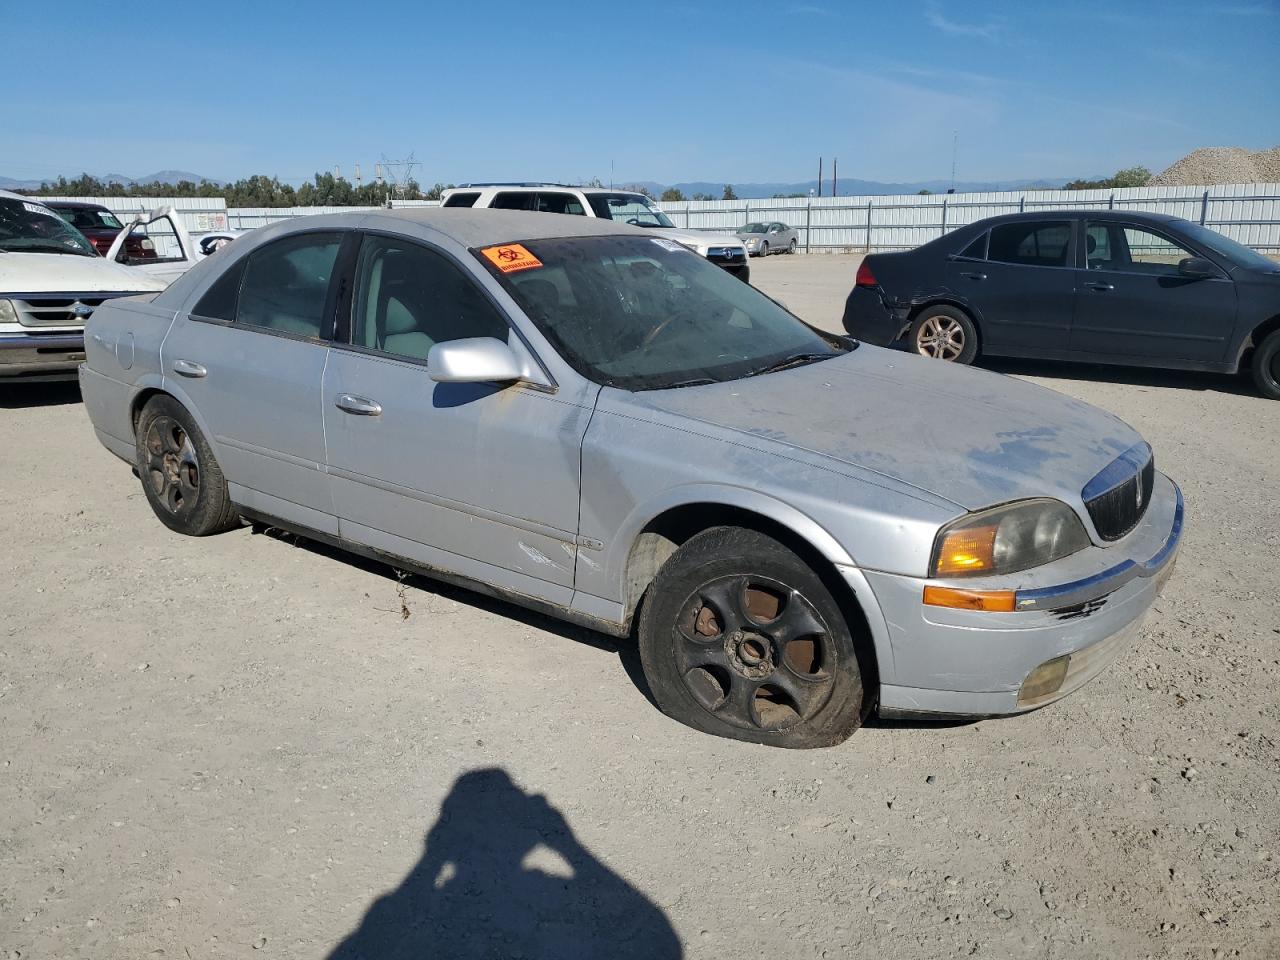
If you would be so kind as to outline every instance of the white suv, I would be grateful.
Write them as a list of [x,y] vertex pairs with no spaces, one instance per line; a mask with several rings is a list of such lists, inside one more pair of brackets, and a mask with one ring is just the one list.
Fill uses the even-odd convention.
[[748,281],[750,271],[746,247],[740,239],[732,235],[719,235],[676,227],[662,210],[648,197],[634,192],[548,183],[475,183],[449,189],[442,194],[442,206],[524,210],[586,216],[613,220],[652,229],[655,234],[682,244],[744,281]]

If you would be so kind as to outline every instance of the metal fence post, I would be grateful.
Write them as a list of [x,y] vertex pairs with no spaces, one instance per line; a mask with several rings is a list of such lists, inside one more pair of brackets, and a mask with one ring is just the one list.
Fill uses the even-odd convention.
[[867,214],[866,229],[867,233],[866,242],[866,253],[870,255],[872,248],[872,205],[873,201],[869,199],[867,203]]
[[945,235],[947,231],[947,222],[948,200],[944,197],[942,205],[941,235]]
[[1209,191],[1205,190],[1202,196],[1201,210],[1199,222],[1202,226],[1206,223],[1208,202],[1209,202]]
[[1019,204],[1019,212],[1021,213],[1025,212],[1025,195],[1020,197]]
[[1109,202],[1108,209],[1113,211],[1115,201],[1114,192],[1109,197]]
[[811,231],[811,217],[812,203],[810,200],[806,205],[806,223],[805,230],[806,236],[805,251],[807,255],[810,251]]

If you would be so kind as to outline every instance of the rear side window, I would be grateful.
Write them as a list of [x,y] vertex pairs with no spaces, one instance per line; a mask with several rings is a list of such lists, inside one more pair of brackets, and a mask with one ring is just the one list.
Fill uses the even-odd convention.
[[479,196],[479,192],[452,193],[443,203],[443,207],[473,207]]
[[544,212],[585,216],[586,211],[582,203],[572,194],[556,192],[537,193],[537,201],[535,209],[539,212]]
[[221,320],[229,323],[235,320],[241,282],[243,278],[246,260],[242,258],[223,273],[208,289],[190,312],[197,317]]
[[342,236],[337,233],[290,235],[248,255],[235,318],[239,323],[309,338],[321,338],[330,281]]
[[990,233],[988,260],[1014,264],[1059,267],[1066,267],[1071,230],[1070,221],[1019,221],[993,227]]
[[536,195],[532,192],[519,192],[510,191],[497,193],[490,205],[494,209],[533,210]]

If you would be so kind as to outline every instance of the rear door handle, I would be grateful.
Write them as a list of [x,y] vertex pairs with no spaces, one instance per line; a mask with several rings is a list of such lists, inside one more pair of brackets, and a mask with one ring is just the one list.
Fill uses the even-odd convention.
[[382,412],[381,404],[369,399],[349,394],[339,394],[334,402],[337,407],[347,413],[360,416],[379,416]]
[[987,275],[985,273],[977,272],[963,272],[960,276],[975,280],[983,280],[987,279]]
[[1096,291],[1103,292],[1114,290],[1114,285],[1102,282],[1086,282],[1085,286]]
[[179,375],[190,378],[203,378],[207,376],[207,369],[202,365],[198,363],[184,359],[176,359],[173,364],[173,370]]

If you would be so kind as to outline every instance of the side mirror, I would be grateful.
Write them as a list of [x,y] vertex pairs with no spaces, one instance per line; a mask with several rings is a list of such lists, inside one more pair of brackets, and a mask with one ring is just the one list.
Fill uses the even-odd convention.
[[1203,279],[1217,276],[1218,272],[1212,263],[1204,258],[1196,257],[1189,257],[1181,260],[1178,264],[1177,270],[1180,276],[1195,279]]
[[481,337],[462,339],[435,344],[430,348],[427,358],[428,374],[432,380],[443,383],[512,382],[525,378],[521,362],[507,344],[495,338]]

